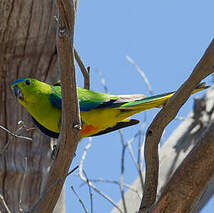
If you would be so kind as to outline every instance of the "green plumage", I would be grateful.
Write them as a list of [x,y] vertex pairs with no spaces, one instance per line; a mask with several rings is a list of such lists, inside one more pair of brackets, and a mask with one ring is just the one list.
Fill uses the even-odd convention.
[[[137,124],[138,120],[128,118],[132,115],[148,109],[161,106],[166,103],[169,98],[173,95],[173,92],[149,97],[145,97],[144,95],[113,95],[95,92],[84,89],[78,88],[78,95],[80,108],[80,112],[82,124],[81,137],[93,136],[107,133],[118,129]],[[53,85],[50,85],[35,79],[27,78],[22,78],[12,83],[11,87],[18,100],[32,116],[35,123],[42,132],[52,137],[58,137],[61,126],[61,110],[62,106],[61,87],[59,82]],[[204,84],[202,84],[192,92],[197,92],[207,88]]]

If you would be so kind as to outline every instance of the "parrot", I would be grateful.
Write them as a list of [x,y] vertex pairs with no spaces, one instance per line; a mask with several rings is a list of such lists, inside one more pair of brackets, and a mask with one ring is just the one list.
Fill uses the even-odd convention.
[[[175,92],[171,92],[147,97],[144,95],[139,94],[127,95],[115,95],[97,92],[81,88],[77,88],[77,90],[80,110],[81,124],[80,138],[102,135],[123,128],[135,125],[139,123],[139,120],[130,118],[133,115],[149,109],[163,106]],[[62,100],[61,91],[61,85],[60,81],[52,85],[46,83],[33,78],[20,78],[12,83],[11,86],[12,91],[18,101],[30,114],[36,126],[46,135],[53,138],[58,138],[60,133],[61,123]],[[208,88],[204,83],[200,83],[195,89],[192,94]]]

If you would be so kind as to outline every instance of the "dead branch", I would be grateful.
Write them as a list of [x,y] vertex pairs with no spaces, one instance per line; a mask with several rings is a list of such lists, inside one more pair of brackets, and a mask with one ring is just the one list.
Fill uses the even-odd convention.
[[77,169],[78,169],[78,166],[76,166],[76,167],[66,174],[56,180],[56,182],[52,184],[49,188],[42,193],[39,200],[37,202],[29,211],[30,212],[36,209],[37,209],[40,204],[40,203],[44,197],[45,197],[47,193],[51,191],[52,189],[53,188],[62,181],[63,181]]
[[[108,179],[100,178],[96,179],[87,179],[91,182],[99,182],[106,183],[115,184],[119,186],[120,186],[121,182],[120,184],[120,181]],[[141,195],[140,197],[138,190],[132,187],[131,185],[125,183],[123,184],[124,186],[125,187],[131,191],[137,194],[138,198],[141,199]],[[84,181],[84,183],[79,186],[81,186],[87,183],[85,183]]]
[[188,98],[193,90],[200,82],[214,71],[214,39],[207,49],[205,53],[199,62],[194,69],[191,75],[162,109],[157,115],[149,127],[147,131],[145,145],[146,176],[145,184],[142,202],[141,203],[139,213],[148,212],[155,201],[156,199],[159,166],[158,149],[158,145],[162,134],[164,129],[171,120],[174,119],[178,111]]
[[121,141],[122,148],[121,159],[121,168],[120,183],[120,189],[123,205],[124,213],[127,213],[126,203],[124,195],[124,172],[125,168],[124,166],[125,156],[125,152],[127,147],[127,143],[126,145],[124,141],[124,136],[122,132],[122,130],[119,130]]
[[194,147],[192,151],[185,159],[176,171],[170,180],[157,204],[154,208],[152,212],[154,213],[165,212],[165,213],[172,212],[178,212],[187,213],[191,211],[196,203],[201,197],[203,193],[204,188],[212,178],[214,174],[214,154],[213,156],[214,148],[214,122],[212,122],[201,137],[198,140],[198,145]]
[[75,4],[74,0],[71,1],[67,0],[58,0],[59,15],[58,38],[58,45],[59,63],[61,72],[62,90],[62,98],[63,102],[62,107],[62,125],[61,132],[59,140],[59,149],[57,157],[55,160],[51,169],[46,188],[46,192],[44,197],[41,201],[39,205],[32,212],[52,212],[54,208],[59,196],[63,186],[65,178],[61,181],[54,187],[50,188],[58,179],[58,178],[62,177],[67,173],[74,155],[80,135],[80,119],[77,93],[76,82],[74,59],[73,50],[73,41],[75,18]]
[[5,130],[3,131],[7,132],[10,136],[11,134],[12,140],[8,140],[8,141],[0,151],[0,155],[3,155],[6,151],[7,150],[10,143],[16,139],[14,138],[18,138],[27,140],[32,141],[32,138],[31,138],[24,136],[18,135],[18,134],[23,127],[26,127],[22,125],[22,126],[17,129],[14,133],[1,125],[0,124],[0,129]]
[[88,211],[83,201],[76,191],[72,185],[71,188],[73,192],[78,199],[80,203],[83,208],[85,213],[88,213]]
[[85,171],[83,169],[83,172],[87,180],[87,182],[89,190],[90,201],[90,205],[91,213],[93,213],[93,208],[94,210],[93,205],[93,195],[91,187],[88,183],[89,181],[88,177]]
[[137,71],[143,79],[147,86],[148,90],[151,96],[152,94],[153,96],[153,91],[150,83],[144,72],[142,70],[135,62],[130,56],[126,56],[126,59],[133,65],[134,65]]
[[91,188],[99,194],[108,201],[121,213],[123,213],[122,211],[117,205],[110,197],[100,190],[93,184],[90,182],[88,178],[83,175],[84,172],[83,167],[84,161],[86,157],[88,149],[92,146],[91,145],[92,140],[89,140],[89,143],[85,146],[83,155],[82,156],[79,167],[79,176],[82,181],[90,186],[90,188]]
[[84,65],[84,64],[81,59],[76,49],[74,47],[74,55],[76,60],[83,75],[84,79],[84,88],[89,90],[90,88],[90,71],[89,67],[87,70]]
[[17,133],[14,133],[1,125],[0,126],[1,130],[2,129],[12,136],[16,138],[24,139],[27,140],[32,141],[32,138],[27,137],[25,136],[17,135]]
[[104,89],[105,93],[108,93],[108,89],[103,73],[101,71],[97,71],[98,74],[100,78],[101,84]]
[[0,200],[1,200],[4,207],[7,213],[11,213],[11,212],[6,202],[5,201],[4,197],[0,194]]

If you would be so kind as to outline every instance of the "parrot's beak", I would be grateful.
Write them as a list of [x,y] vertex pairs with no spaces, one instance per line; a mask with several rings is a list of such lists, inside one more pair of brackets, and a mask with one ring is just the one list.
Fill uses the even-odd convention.
[[13,88],[13,92],[17,99],[19,99],[23,101],[24,99],[24,98],[20,89],[16,84]]

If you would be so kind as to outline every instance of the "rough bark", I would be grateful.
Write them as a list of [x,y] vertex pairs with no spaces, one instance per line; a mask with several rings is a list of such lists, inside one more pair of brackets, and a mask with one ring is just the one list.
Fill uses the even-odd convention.
[[[204,193],[205,188],[214,176],[214,158],[213,154],[214,150],[214,122],[209,120],[211,118],[210,115],[208,120],[197,124],[202,126],[201,131],[197,138],[194,138],[198,145],[194,147],[191,152],[183,161],[172,176],[169,181],[164,188],[161,196],[158,202],[155,206],[152,212],[177,212],[181,212],[186,213],[190,212],[194,209],[196,204],[200,199]],[[196,133],[191,133],[192,135],[197,134],[197,130]],[[209,115],[209,111],[206,111],[208,115]]]
[[34,207],[32,212],[42,212],[52,212],[56,204],[58,198],[62,189],[69,168],[75,154],[77,145],[79,141],[80,137],[80,132],[81,126],[79,105],[77,93],[75,68],[74,61],[74,55],[73,38],[74,34],[75,14],[75,0],[58,0],[59,13],[58,24],[57,44],[59,57],[59,68],[61,73],[62,93],[62,125],[57,147],[57,153],[56,158],[50,171],[50,175],[48,178],[47,186],[39,203]]
[[[24,0],[20,1],[10,0],[1,0],[0,3],[0,98],[0,124],[14,132],[17,128],[17,122],[22,119],[27,127],[33,127],[29,114],[17,102],[13,96],[9,86],[13,81],[21,77],[29,77],[36,78],[43,81],[54,82],[59,76],[56,66],[56,23],[54,17],[57,13],[55,1],[48,0],[44,1],[40,0],[35,1],[31,0]],[[21,139],[14,139],[4,131],[0,129],[0,151],[10,141],[8,148],[4,153],[0,155],[0,195],[2,195],[7,205],[11,212],[27,211],[37,202],[46,183],[49,170],[52,163],[51,154],[52,152],[50,144],[50,139],[36,130],[27,132],[23,130],[22,135],[26,135],[33,138],[32,142]],[[0,210],[5,213],[5,207],[0,200]]]

